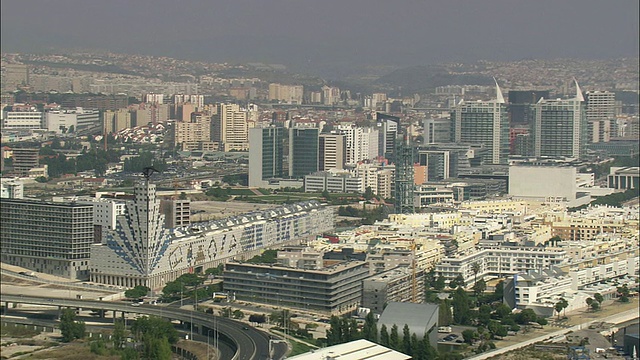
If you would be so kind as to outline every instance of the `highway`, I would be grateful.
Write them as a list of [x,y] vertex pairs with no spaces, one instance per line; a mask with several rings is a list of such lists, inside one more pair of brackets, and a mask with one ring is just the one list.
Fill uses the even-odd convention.
[[[171,308],[161,306],[145,305],[134,307],[130,303],[84,300],[77,300],[42,297],[0,294],[0,302],[4,303],[8,302],[13,303],[54,306],[124,312],[156,316],[194,324],[194,332],[198,331],[199,335],[208,335],[208,330],[214,331],[214,319],[213,315],[181,309]],[[224,341],[236,351],[233,360],[240,360],[269,359],[269,345],[270,335],[239,322],[227,318],[217,317],[217,327],[220,341]],[[273,360],[283,358],[287,349],[285,344],[275,344]]]

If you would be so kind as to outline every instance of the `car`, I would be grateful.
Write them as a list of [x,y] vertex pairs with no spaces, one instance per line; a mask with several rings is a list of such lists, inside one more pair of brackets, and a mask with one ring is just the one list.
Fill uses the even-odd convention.
[[131,302],[131,306],[138,307],[141,305],[141,304],[137,302],[133,302],[132,304]]
[[246,326],[243,326],[242,329],[244,330],[248,330],[250,329]]

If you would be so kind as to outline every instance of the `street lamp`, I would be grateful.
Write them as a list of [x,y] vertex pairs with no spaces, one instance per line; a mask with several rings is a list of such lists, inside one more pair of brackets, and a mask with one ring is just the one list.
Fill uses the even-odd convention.
[[210,360],[210,352],[209,354],[210,348],[209,343],[211,331],[212,330],[208,329],[207,338],[207,360]]

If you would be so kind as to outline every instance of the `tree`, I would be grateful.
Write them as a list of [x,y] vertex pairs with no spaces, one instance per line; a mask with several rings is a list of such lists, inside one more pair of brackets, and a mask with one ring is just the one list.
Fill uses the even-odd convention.
[[590,308],[594,301],[594,299],[592,298],[588,298],[584,301],[586,302],[588,308]]
[[76,339],[80,339],[84,338],[85,334],[85,324],[82,322],[76,321],[76,317],[75,310],[67,308],[63,310],[60,319],[60,329],[62,336],[64,342],[68,342],[72,341]]
[[536,320],[538,316],[537,315],[532,309],[524,309],[516,315],[515,319],[516,323],[521,324],[527,324]]
[[593,301],[590,306],[591,306],[592,310],[595,311],[599,310],[600,308],[600,303],[596,301]]
[[389,347],[397,351],[401,351],[401,345],[399,336],[398,327],[395,323],[391,329],[391,330],[389,338]]
[[372,312],[369,312],[365,318],[365,322],[362,331],[362,335],[364,339],[374,342],[377,342],[378,338],[377,328],[375,320]]
[[444,289],[445,285],[445,278],[442,276],[438,276],[434,284],[433,288],[440,291]]
[[486,282],[482,279],[478,280],[480,281],[475,282],[475,283],[472,289],[475,295],[478,296],[486,291]]
[[619,296],[619,301],[623,303],[628,303],[629,301],[630,291],[627,285],[628,284],[625,284],[622,286],[617,287],[617,291]]
[[489,323],[491,319],[491,314],[492,310],[490,306],[486,304],[484,304],[479,307],[478,314],[478,323],[483,326],[487,326]]
[[403,328],[402,350],[405,354],[411,355],[412,354],[411,341],[411,336],[410,329],[408,325],[409,324],[405,324]]
[[343,339],[343,331],[342,322],[340,318],[336,316],[332,316],[329,323],[331,327],[327,331],[327,343],[329,346],[338,344],[342,343]]
[[114,348],[117,349],[121,349],[124,345],[124,343],[126,335],[126,331],[123,320],[117,320],[114,324],[114,329],[112,335],[112,339]]
[[176,343],[179,339],[178,333],[171,322],[161,318],[152,316],[150,317],[144,316],[136,319],[131,326],[131,331],[137,341],[144,341],[145,337],[149,337],[157,339],[160,339],[165,336],[170,345]]
[[497,319],[501,320],[506,318],[512,314],[512,310],[510,307],[503,303],[501,303],[496,307],[495,312]]
[[464,290],[460,287],[454,292],[452,301],[453,311],[453,319],[454,323],[461,325],[466,325],[470,324],[471,320],[470,313],[470,302],[468,296]]
[[387,328],[385,324],[384,323],[381,327],[380,332],[380,345],[387,347],[389,347],[390,339],[390,337]]
[[146,296],[150,290],[150,288],[140,285],[138,285],[133,288],[128,290],[126,290],[124,294],[126,298],[140,298]]
[[211,268],[206,269],[204,273],[207,275],[218,276],[222,274],[224,270],[224,264],[220,264],[219,266]]
[[604,297],[599,293],[595,293],[594,296],[594,300],[598,302],[600,306],[603,303],[604,299]]
[[439,305],[439,319],[438,324],[443,325],[441,326],[446,326],[451,324],[453,320],[453,318],[451,310],[451,301],[448,299],[444,299]]
[[560,300],[554,304],[554,310],[556,311],[558,319],[560,318],[560,314],[563,308],[563,305],[562,300]]
[[238,310],[234,310],[232,314],[233,318],[236,319],[240,320],[244,318],[244,314],[241,310],[237,309]]
[[464,342],[468,344],[472,344],[477,335],[478,334],[474,331],[469,329],[465,329],[467,330],[462,331],[462,334]]
[[474,262],[471,266],[471,269],[474,274],[474,284],[478,283],[477,282],[477,274],[480,272],[481,268],[480,264],[478,262]]

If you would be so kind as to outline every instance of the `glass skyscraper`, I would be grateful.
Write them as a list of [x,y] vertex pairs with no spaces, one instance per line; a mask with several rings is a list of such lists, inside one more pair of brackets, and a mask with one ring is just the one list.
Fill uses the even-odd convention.
[[587,140],[587,129],[586,110],[583,95],[576,81],[576,97],[568,99],[540,100],[533,106],[534,112],[533,134],[534,140],[534,155],[538,157],[542,156],[579,158],[584,157]]
[[496,164],[506,164],[509,153],[509,122],[504,98],[499,87],[496,82],[496,100],[484,101],[469,102],[461,101],[454,108],[451,114],[454,139],[455,143],[482,144],[488,151],[484,161],[485,163]]

